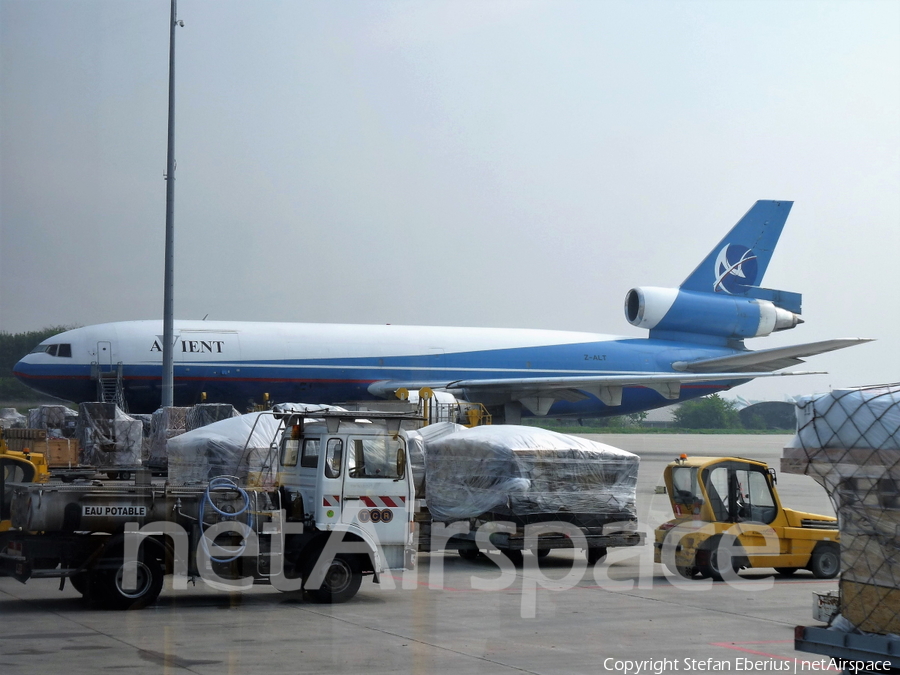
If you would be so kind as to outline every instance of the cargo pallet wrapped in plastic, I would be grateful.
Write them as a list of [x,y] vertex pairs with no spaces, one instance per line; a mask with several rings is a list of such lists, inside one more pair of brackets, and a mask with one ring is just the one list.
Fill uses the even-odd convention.
[[520,525],[550,520],[570,522],[581,528],[601,527],[610,522],[622,522],[636,519],[635,496],[639,462],[639,456],[607,445],[534,427],[503,425],[464,428],[425,439],[424,456],[426,502],[433,520],[442,522],[482,517],[513,522]]
[[168,464],[167,453],[168,441],[186,432],[188,407],[173,407],[158,408],[152,415],[150,434],[150,448],[148,465],[155,470],[164,470]]
[[168,480],[170,484],[181,484],[207,481],[219,476],[237,477],[242,484],[269,486],[274,483],[277,471],[275,464],[277,457],[275,450],[280,439],[275,438],[280,422],[269,413],[257,412],[222,420],[182,434],[171,439],[168,444]]
[[895,384],[840,390],[803,399],[797,405],[797,434],[783,453],[782,472],[810,475],[827,490],[838,516],[841,539],[841,558],[840,601],[841,615],[857,629],[867,633],[900,634],[900,385]]
[[7,407],[0,409],[0,428],[6,429],[13,428],[24,428],[27,424],[27,417],[18,412],[14,407]]
[[186,415],[185,431],[191,431],[219,421],[239,416],[239,414],[232,405],[228,404],[210,403],[196,405],[190,408]]
[[62,429],[66,427],[66,422],[69,415],[75,415],[73,411],[62,405],[44,405],[37,408],[30,409],[28,412],[28,428],[39,429]]
[[142,459],[145,463],[149,459],[151,447],[152,414],[142,414],[130,413],[131,417],[142,422],[142,442],[141,455]]
[[127,415],[114,404],[108,403],[83,403],[79,405],[78,436],[82,449],[82,463],[102,469],[109,468],[132,468],[140,466],[143,436],[143,427],[141,422]]

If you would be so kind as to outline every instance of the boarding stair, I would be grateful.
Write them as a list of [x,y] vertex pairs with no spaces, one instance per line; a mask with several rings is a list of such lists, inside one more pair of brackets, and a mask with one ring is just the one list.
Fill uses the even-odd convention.
[[120,361],[117,365],[111,368],[107,367],[101,368],[98,363],[92,363],[92,374],[97,383],[97,401],[104,403],[113,403],[122,411],[127,412],[127,408],[124,397],[123,376],[122,378],[123,365]]

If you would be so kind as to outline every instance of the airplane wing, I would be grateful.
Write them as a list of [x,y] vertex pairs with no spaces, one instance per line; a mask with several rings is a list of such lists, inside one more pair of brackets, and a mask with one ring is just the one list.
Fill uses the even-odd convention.
[[822,374],[822,372],[803,372],[765,373],[731,372],[701,373],[639,373],[589,376],[578,376],[481,379],[472,379],[441,382],[411,382],[383,381],[374,383],[368,388],[371,394],[387,398],[392,396],[400,388],[414,389],[428,386],[434,389],[443,389],[451,392],[465,390],[467,400],[477,400],[486,395],[502,395],[509,400],[518,400],[536,415],[546,415],[555,400],[575,402],[593,395],[610,407],[621,405],[623,386],[643,386],[655,390],[667,399],[674,400],[679,398],[681,385],[687,383],[727,380],[746,380],[758,377]]
[[871,338],[839,338],[819,342],[746,352],[728,356],[692,361],[675,362],[671,366],[678,371],[696,373],[711,373],[723,370],[727,370],[745,373],[754,373],[767,372],[799,364],[804,362],[802,358],[840,349],[871,341]]

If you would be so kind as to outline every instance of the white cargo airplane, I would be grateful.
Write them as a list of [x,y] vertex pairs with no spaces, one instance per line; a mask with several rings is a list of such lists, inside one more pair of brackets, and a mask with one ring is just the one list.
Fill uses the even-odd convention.
[[[590,333],[519,329],[283,323],[176,321],[174,405],[187,406],[202,401],[231,403],[241,411],[268,394],[271,400],[327,403],[392,398],[401,387],[410,390],[426,386],[454,394],[458,398],[483,403],[513,422],[525,416],[597,417],[642,411],[728,389],[760,376],[800,374],[773,372],[803,362],[801,358],[869,341],[863,338],[846,338],[758,351],[747,350],[742,340],[792,328],[801,323],[801,295],[759,287],[793,202],[758,201],[678,288],[641,287],[630,290],[625,297],[625,316],[632,325],[649,329],[649,338],[629,338]],[[125,402],[132,412],[150,412],[159,407],[161,396],[162,321],[149,320],[110,323],[69,330],[46,340],[15,365],[14,374],[28,386],[56,397],[77,402],[98,400],[97,372],[121,369]]]

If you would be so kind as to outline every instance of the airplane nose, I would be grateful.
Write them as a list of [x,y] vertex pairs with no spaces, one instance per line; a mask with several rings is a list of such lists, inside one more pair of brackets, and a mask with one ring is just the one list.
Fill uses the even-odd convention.
[[24,378],[29,374],[30,368],[30,364],[28,360],[28,356],[26,356],[21,359],[13,366],[12,373],[19,381],[24,382]]

